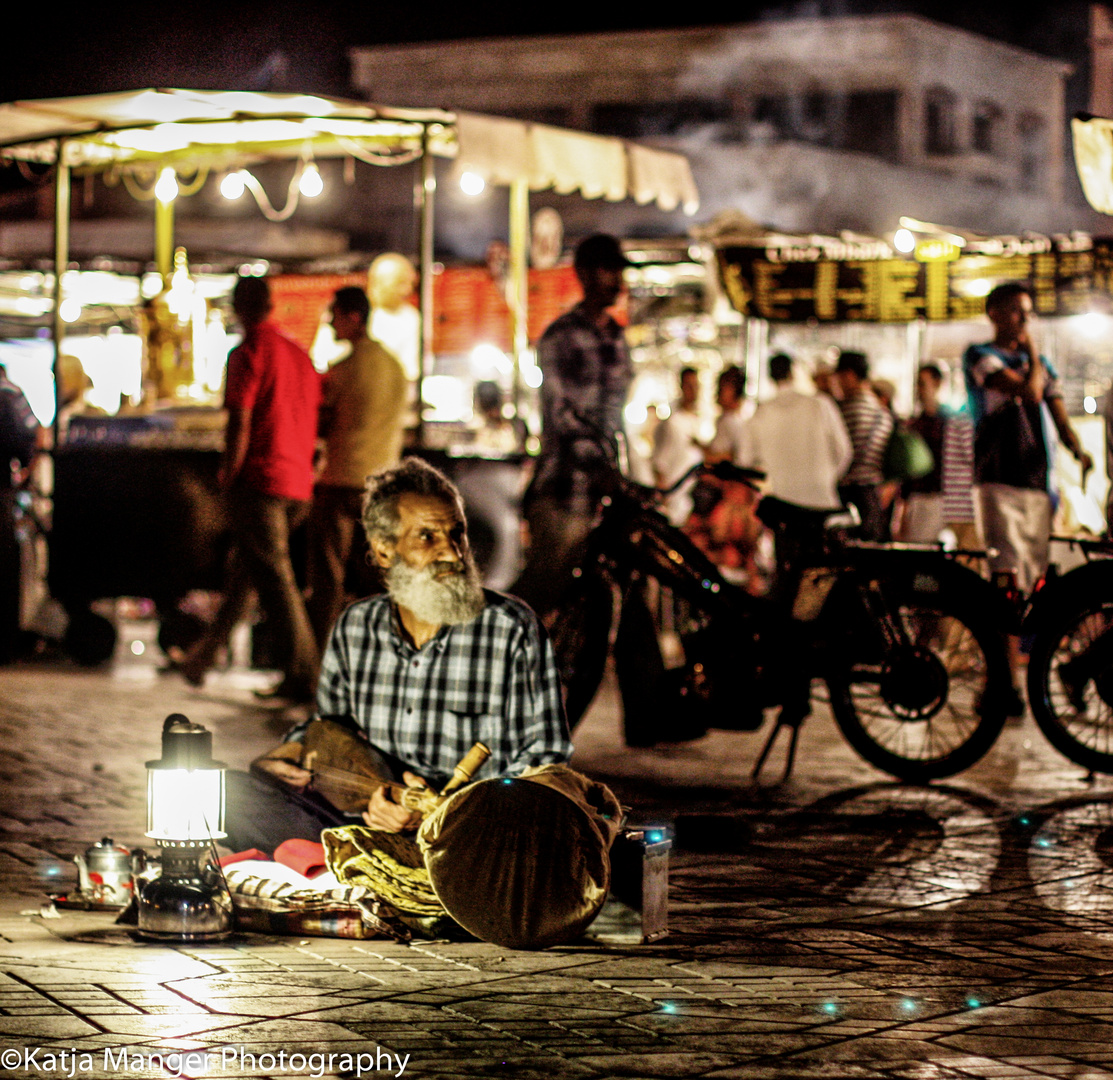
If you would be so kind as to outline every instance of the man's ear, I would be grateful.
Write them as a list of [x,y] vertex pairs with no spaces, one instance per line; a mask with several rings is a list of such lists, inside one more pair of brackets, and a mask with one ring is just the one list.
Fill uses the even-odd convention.
[[372,557],[376,565],[382,569],[388,569],[391,565],[393,561],[394,551],[394,546],[379,538],[370,539],[370,548]]

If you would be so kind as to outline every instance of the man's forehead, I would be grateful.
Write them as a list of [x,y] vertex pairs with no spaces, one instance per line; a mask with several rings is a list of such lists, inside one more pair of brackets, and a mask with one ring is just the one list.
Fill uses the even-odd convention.
[[397,505],[400,522],[403,529],[417,527],[433,526],[452,528],[463,520],[457,507],[453,502],[435,495],[426,495],[415,493],[405,493],[398,497]]

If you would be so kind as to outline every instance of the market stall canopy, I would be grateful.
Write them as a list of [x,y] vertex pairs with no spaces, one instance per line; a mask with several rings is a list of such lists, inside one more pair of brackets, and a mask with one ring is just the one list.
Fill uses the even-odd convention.
[[1072,119],[1072,133],[1076,168],[1086,199],[1095,210],[1107,214],[1113,214],[1113,119],[1080,115]]
[[401,164],[420,156],[425,138],[433,155],[458,158],[457,170],[473,171],[492,182],[506,184],[525,179],[532,188],[618,200],[628,197],[669,210],[681,205],[691,214],[699,207],[698,193],[687,160],[680,154],[629,144],[624,141],[515,120],[439,110],[388,107],[318,96],[257,92],[150,89],[121,93],[0,104],[0,157],[53,165],[62,146],[62,162],[78,172],[172,164],[179,161],[191,168],[238,168],[260,159],[350,156],[376,164]]
[[524,177],[532,190],[552,189],[563,194],[579,191],[585,198],[604,198],[613,202],[632,196],[640,205],[655,202],[662,210],[671,211],[680,206],[690,215],[699,208],[699,196],[687,159],[682,155],[606,137],[509,119],[463,112],[455,115],[459,147],[454,172],[473,172],[489,182],[506,185]]

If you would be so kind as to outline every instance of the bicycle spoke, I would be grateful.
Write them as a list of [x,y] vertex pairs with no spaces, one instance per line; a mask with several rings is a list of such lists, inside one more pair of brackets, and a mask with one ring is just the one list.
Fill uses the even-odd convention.
[[895,714],[881,694],[881,668],[862,664],[854,669],[850,690],[853,703],[863,729],[878,746],[907,761],[930,761],[944,758],[972,738],[981,721],[977,708],[986,683],[986,658],[972,632],[957,619],[924,610],[901,607],[900,614],[910,645],[931,652],[943,666],[949,681],[947,700],[941,703],[934,712],[921,718],[906,718]]

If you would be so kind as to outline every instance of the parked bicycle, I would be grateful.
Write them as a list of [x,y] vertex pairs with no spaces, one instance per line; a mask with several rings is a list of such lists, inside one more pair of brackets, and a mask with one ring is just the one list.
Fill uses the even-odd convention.
[[1061,576],[1053,571],[1044,576],[1034,592],[1025,615],[1024,632],[1032,637],[1028,669],[1028,693],[1033,715],[1049,741],[1068,758],[1094,772],[1113,773],[1113,540],[1083,540],[1055,537],[1073,545],[1085,556],[1086,562]]
[[[728,582],[700,550],[657,511],[658,492],[630,481],[618,469],[611,449],[610,485],[568,595],[550,625],[564,680],[570,722],[578,722],[598,689],[612,645],[623,702],[627,743],[635,745],[700,734],[708,728],[756,730],[768,709],[779,707],[778,720],[753,771],[758,774],[781,727],[791,731],[785,775],[791,770],[799,726],[810,713],[813,679],[825,682],[836,721],[853,748],[872,764],[902,779],[917,782],[953,775],[976,762],[990,747],[1003,726],[1011,684],[1005,642],[1000,630],[1011,615],[999,591],[938,546],[880,545],[845,539],[846,515],[801,509],[771,498],[761,501],[758,514],[775,533],[781,567],[771,595],[755,597]],[[683,611],[677,627],[683,648],[683,665],[666,670],[644,593],[651,579],[680,599]],[[751,483],[761,474],[735,469],[732,478]]]

